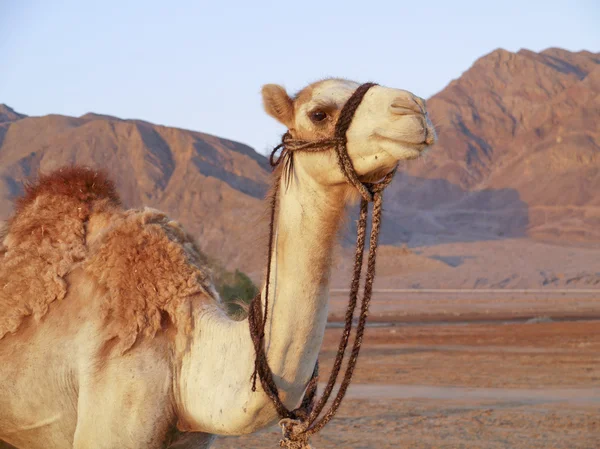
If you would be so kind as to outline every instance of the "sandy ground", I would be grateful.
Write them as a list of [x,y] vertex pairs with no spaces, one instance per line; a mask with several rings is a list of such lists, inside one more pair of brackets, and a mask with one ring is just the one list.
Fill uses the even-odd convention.
[[[428,245],[407,249],[395,246],[380,245],[378,252],[376,286],[380,288],[487,288],[551,289],[556,288],[600,288],[600,244],[592,242],[571,243],[549,242],[523,238],[518,239],[482,240]],[[353,264],[354,238],[345,240],[347,246],[336,254],[332,283],[333,287],[348,287]]]
[[[487,291],[480,289],[464,290],[406,290],[382,289],[374,293],[369,316],[369,322],[395,322],[399,323],[446,322],[500,321],[546,317],[557,319],[600,318],[600,289],[572,290],[495,290]],[[348,293],[345,289],[331,291],[330,308],[330,321],[341,321],[346,309]]]
[[[549,322],[541,320],[519,323],[511,322],[414,324],[418,321],[416,312],[410,324],[402,323],[401,315],[393,326],[369,328],[353,384],[337,417],[313,441],[315,448],[451,448],[600,449],[600,320]],[[278,447],[279,431],[274,427],[251,436],[222,438],[215,443],[215,448],[255,448]],[[330,327],[327,332],[321,357],[322,379],[326,378],[342,330]]]

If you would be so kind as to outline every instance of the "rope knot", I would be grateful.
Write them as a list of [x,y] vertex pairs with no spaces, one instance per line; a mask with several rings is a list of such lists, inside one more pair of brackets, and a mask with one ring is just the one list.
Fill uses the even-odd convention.
[[[324,139],[307,141],[308,140],[295,139],[288,130],[287,132],[283,134],[281,141],[272,151],[269,158],[270,166],[275,167],[290,154],[295,151],[318,152],[332,148],[345,143],[345,139],[341,137],[336,137]],[[279,150],[282,150],[280,156],[276,158],[276,155]]]
[[284,418],[279,421],[279,424],[282,430],[283,438],[280,442],[280,447],[288,449],[315,449],[308,443],[309,436],[305,432],[305,423],[300,420],[288,418]]

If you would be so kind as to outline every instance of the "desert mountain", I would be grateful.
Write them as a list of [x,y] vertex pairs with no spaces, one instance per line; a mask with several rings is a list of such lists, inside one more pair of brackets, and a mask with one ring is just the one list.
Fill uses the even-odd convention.
[[436,241],[462,241],[525,236],[564,241],[600,241],[600,92],[600,53],[580,52],[574,53],[559,49],[549,49],[539,53],[524,50],[514,53],[499,49],[481,58],[459,78],[428,100],[428,108],[439,130],[439,145],[421,162],[409,165],[394,185],[393,205],[388,207],[395,223],[403,223],[404,239],[414,244],[431,243],[430,235],[436,235]]
[[14,121],[25,117],[25,115],[17,113],[13,109],[8,106],[4,104],[0,104],[0,123],[5,122]]
[[[28,117],[12,112],[4,114],[9,119],[0,124],[0,219],[7,218],[12,208],[12,198],[21,192],[23,182],[36,176],[39,171],[46,172],[66,164],[80,164],[108,169],[125,203],[132,207],[147,205],[163,210],[184,223],[189,231],[197,236],[206,252],[217,257],[229,267],[249,267],[258,265],[260,245],[256,244],[256,221],[263,211],[262,202],[268,183],[268,173],[265,158],[246,145],[200,133],[154,125],[144,122],[94,114],[87,114],[79,118],[54,115],[39,117]],[[13,111],[4,106],[1,110]]]
[[[387,261],[382,277],[393,287],[411,287],[528,286],[577,284],[577,279],[584,279],[585,285],[596,285],[600,277],[592,261],[600,254],[589,249],[564,249],[565,245],[595,246],[600,242],[600,89],[600,54],[551,49],[541,52],[497,50],[477,60],[471,68],[428,101],[428,107],[439,130],[440,142],[425,159],[406,164],[386,193],[382,259]],[[12,198],[22,190],[22,182],[42,171],[73,163],[109,169],[125,202],[130,206],[148,205],[164,210],[184,224],[208,254],[220,259],[229,269],[240,268],[258,278],[263,263],[265,242],[262,224],[266,210],[262,202],[270,181],[267,160],[245,145],[206,134],[92,113],[77,118],[55,115],[28,117],[0,104],[0,220],[9,217]],[[567,272],[561,273],[563,265],[548,261],[569,259]],[[519,265],[509,262],[518,253]],[[552,249],[558,241],[563,248]],[[400,247],[409,244],[412,252]]]

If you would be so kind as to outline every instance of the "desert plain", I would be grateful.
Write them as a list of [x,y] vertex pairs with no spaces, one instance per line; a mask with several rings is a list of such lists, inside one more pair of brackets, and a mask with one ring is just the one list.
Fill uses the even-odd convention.
[[[600,291],[591,289],[542,291],[417,291],[387,289],[375,293],[370,320],[354,379],[338,415],[312,442],[315,448],[377,448],[586,449],[600,449]],[[345,305],[345,291],[332,291],[330,320],[320,358],[322,383],[327,378],[341,333],[341,318]],[[277,425],[251,436],[219,438],[213,447],[218,449],[278,447],[280,432]]]

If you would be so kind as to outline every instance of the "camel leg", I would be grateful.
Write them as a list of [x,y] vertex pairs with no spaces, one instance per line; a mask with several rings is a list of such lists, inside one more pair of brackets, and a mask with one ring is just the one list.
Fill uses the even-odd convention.
[[170,439],[171,431],[176,420],[173,405],[171,372],[166,360],[162,359],[158,350],[149,346],[106,360],[100,365],[91,365],[96,368],[80,373],[77,419],[77,424],[74,437],[73,449],[164,449],[166,444]]
[[[173,423],[173,414],[170,409],[170,402],[168,397],[151,393],[143,388],[133,388],[124,394],[121,387],[113,387],[117,390],[112,392],[110,388],[84,392],[80,390],[80,403],[78,409],[78,417],[73,446],[74,449],[164,449]],[[140,379],[139,382],[146,383]]]

